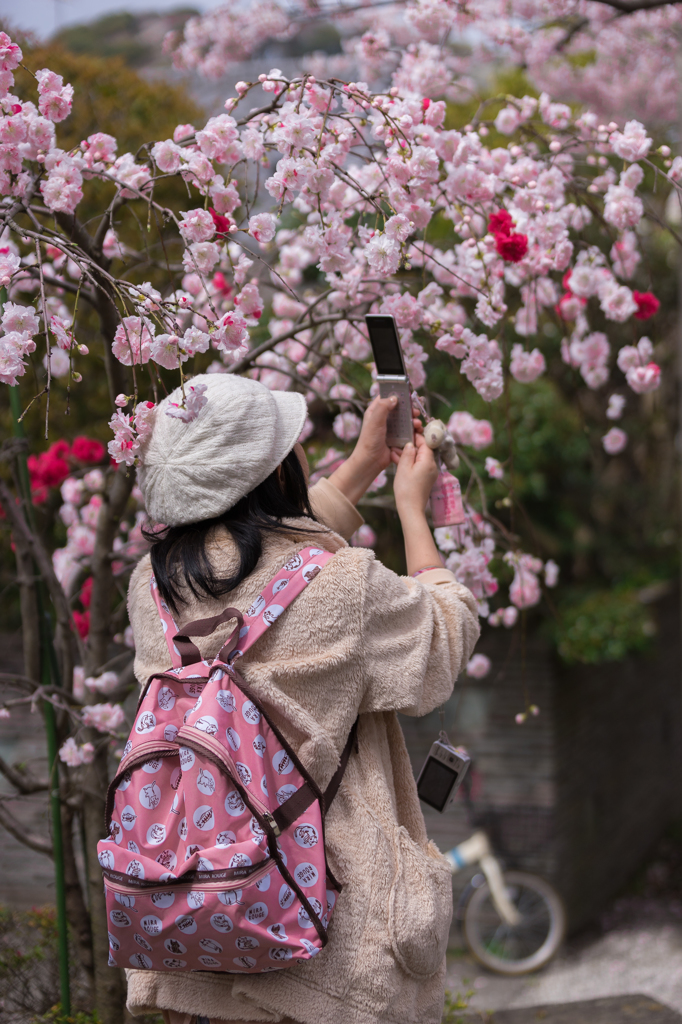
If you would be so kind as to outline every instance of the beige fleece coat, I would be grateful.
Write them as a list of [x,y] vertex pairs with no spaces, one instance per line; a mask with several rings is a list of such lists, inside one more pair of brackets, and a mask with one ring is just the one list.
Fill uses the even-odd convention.
[[[352,754],[341,788],[327,816],[326,837],[330,868],[344,886],[330,924],[328,945],[312,960],[281,971],[251,977],[221,973],[174,974],[128,971],[128,1007],[134,1015],[168,1009],[227,1020],[280,1022],[285,1017],[304,1024],[440,1024],[444,989],[444,957],[452,909],[449,867],[427,838],[411,767],[396,711],[417,716],[427,713],[449,699],[455,679],[469,658],[479,633],[475,598],[446,570],[431,570],[414,579],[399,577],[377,561],[370,550],[348,547],[339,532],[348,537],[363,521],[344,497],[326,480],[310,490],[314,509],[331,529],[319,528],[314,543],[337,554],[277,622],[240,661],[240,670],[323,790],[333,773],[353,722],[359,714],[359,752]],[[135,671],[140,682],[167,668],[168,654],[161,625],[149,590],[150,564],[148,555],[135,568],[129,590],[129,612],[136,645]],[[308,533],[295,536],[265,535],[263,554],[255,571],[230,595],[229,601],[189,600],[181,617],[184,622],[213,615],[228,604],[245,609],[296,550],[313,543]],[[235,566],[235,548],[226,531],[213,536],[209,552],[218,571],[227,573]],[[195,639],[204,657],[215,655],[232,627],[227,624],[210,639]],[[305,527],[307,520],[290,520]]]

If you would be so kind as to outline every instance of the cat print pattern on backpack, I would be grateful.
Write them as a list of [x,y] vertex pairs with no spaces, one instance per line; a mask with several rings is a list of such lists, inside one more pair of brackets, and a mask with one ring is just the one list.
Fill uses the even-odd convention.
[[[173,667],[150,678],[140,701],[137,716],[106,803],[109,837],[97,845],[105,886],[111,965],[159,971],[209,971],[255,973],[280,969],[315,956],[326,943],[328,925],[340,887],[327,867],[324,842],[324,815],[336,793],[352,749],[356,726],[352,730],[335,776],[323,795],[236,670],[234,663],[277,619],[334,555],[312,546],[293,556],[256,599],[245,615],[230,607],[218,616],[188,624],[180,633],[152,577],[151,588],[160,615]],[[214,661],[204,660],[188,636],[207,636],[230,618],[238,625]]]

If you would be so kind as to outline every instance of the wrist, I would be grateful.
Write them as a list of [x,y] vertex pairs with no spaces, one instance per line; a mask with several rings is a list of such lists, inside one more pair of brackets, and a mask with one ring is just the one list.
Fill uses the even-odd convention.
[[425,507],[412,499],[396,502],[396,510],[403,526],[410,525],[414,525],[423,523],[428,526],[426,515]]
[[376,475],[375,473],[359,460],[354,458],[353,452],[329,478],[330,482],[354,505],[364,494]]

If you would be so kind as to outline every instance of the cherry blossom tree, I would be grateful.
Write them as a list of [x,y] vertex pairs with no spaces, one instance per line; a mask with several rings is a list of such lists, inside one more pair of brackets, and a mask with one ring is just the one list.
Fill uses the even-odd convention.
[[[398,17],[394,11],[353,43],[352,60],[383,75],[376,85],[308,72],[288,80],[277,68],[237,85],[223,112],[200,125],[180,124],[170,139],[152,139],[136,153],[119,153],[117,139],[99,131],[66,152],[59,145],[59,124],[69,116],[73,89],[50,69],[35,69],[35,99],[20,102],[11,89],[22,51],[5,33],[0,34],[0,285],[5,289],[0,346],[0,382],[19,390],[25,417],[47,410],[56,379],[75,391],[104,370],[110,400],[108,457],[88,438],[56,442],[29,460],[31,495],[0,479],[0,498],[23,580],[34,563],[50,597],[55,627],[56,666],[52,686],[38,686],[33,642],[26,642],[26,674],[1,680],[15,689],[0,708],[5,717],[18,703],[47,699],[58,711],[63,815],[82,818],[87,866],[87,901],[78,881],[73,849],[65,850],[70,879],[68,909],[81,962],[94,978],[94,1002],[104,1024],[120,1020],[123,985],[119,972],[108,969],[106,921],[96,858],[107,779],[128,728],[124,703],[135,682],[123,597],[126,575],[144,549],[144,513],[133,470],[167,388],[182,385],[182,398],[168,414],[190,421],[207,401],[197,372],[246,373],[272,389],[294,389],[334,410],[333,430],[339,445],[317,452],[313,474],[331,473],[359,431],[362,409],[377,390],[364,320],[367,311],[396,317],[416,398],[429,411],[428,360],[445,358],[483,403],[509,402],[510,387],[531,385],[558,362],[560,373],[591,397],[590,406],[610,421],[642,418],[643,402],[662,382],[655,355],[658,300],[641,274],[643,225],[658,215],[647,203],[645,174],[679,193],[682,164],[638,119],[605,122],[596,112],[554,101],[548,93],[484,99],[468,124],[451,125],[448,103],[473,94],[470,66],[442,43],[454,27],[486,26],[489,42],[531,62],[514,19],[492,25],[493,6],[466,9],[438,0],[423,0]],[[451,410],[447,426],[462,464],[465,524],[435,531],[445,562],[475,595],[490,626],[510,628],[558,582],[558,565],[542,551],[523,551],[519,533],[488,505],[489,482],[507,487],[506,507],[514,505],[513,443],[506,461],[483,454],[494,438],[491,423],[460,408]],[[231,11],[188,23],[178,60],[206,71],[251,52],[262,37],[288,34],[291,23],[277,5],[261,3],[244,18]],[[52,552],[32,525],[28,506],[47,499],[56,500],[68,542]],[[614,424],[603,436],[604,452],[614,456],[628,445],[627,432]],[[180,214],[162,199],[169,181],[182,182],[187,200]],[[31,776],[0,764],[19,794],[38,784]],[[23,583],[22,600],[27,637],[31,637],[32,582]],[[489,671],[488,659],[476,655],[468,670],[475,679]],[[0,821],[21,839],[18,823],[2,808]],[[16,440],[2,450],[10,464],[22,455]],[[130,223],[140,225],[137,249],[129,241]],[[95,317],[99,328],[95,342],[84,325]],[[315,442],[312,417],[300,439]],[[513,10],[530,23],[538,8]],[[356,542],[373,543],[366,530]],[[388,485],[382,473],[374,492]]]
[[[660,0],[504,0],[399,0],[393,3],[293,0],[260,0],[246,7],[230,3],[188,20],[182,32],[170,32],[164,45],[179,69],[196,69],[210,78],[220,78],[228,64],[245,60],[260,50],[264,41],[285,42],[316,19],[333,20],[343,34],[344,54],[331,59],[333,72],[344,78],[354,74],[369,81],[396,69],[406,48],[411,54],[411,75],[421,75],[420,86],[437,84],[450,99],[475,90],[473,79],[482,61],[503,60],[522,66],[537,89],[572,102],[584,103],[605,119],[634,117],[664,127],[676,118],[679,92],[679,62],[682,15],[681,5]],[[449,43],[463,44],[469,54],[442,52]],[[516,115],[506,112],[503,120],[512,131]]]

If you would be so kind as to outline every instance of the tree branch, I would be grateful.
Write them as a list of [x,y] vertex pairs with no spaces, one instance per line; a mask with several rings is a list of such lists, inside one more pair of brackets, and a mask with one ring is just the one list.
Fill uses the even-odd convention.
[[12,813],[0,802],[0,823],[5,829],[9,833],[23,845],[29,848],[52,857],[53,853],[52,844],[47,840],[35,834],[28,832],[23,824],[16,819]]
[[6,484],[0,480],[0,503],[13,529],[24,538],[41,575],[48,589],[57,618],[57,625],[63,629],[66,635],[72,630],[81,657],[85,656],[80,636],[73,626],[71,613],[66,595],[55,573],[51,558],[43,545],[28,526],[20,509],[16,504]]
[[48,781],[35,779],[29,776],[15,765],[10,765],[0,756],[0,773],[23,795],[44,791],[48,790]]

